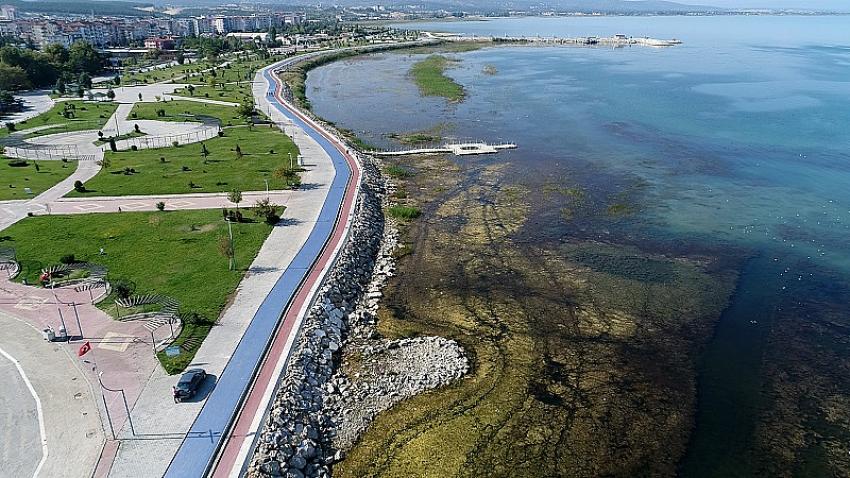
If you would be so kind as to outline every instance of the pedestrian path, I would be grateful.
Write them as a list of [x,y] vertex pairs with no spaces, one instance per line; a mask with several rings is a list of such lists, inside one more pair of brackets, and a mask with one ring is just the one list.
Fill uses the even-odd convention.
[[[313,187],[281,193],[287,196],[274,201],[287,207],[283,215],[283,226],[275,227],[252,263],[246,276],[240,283],[232,303],[224,312],[196,354],[193,364],[204,368],[210,374],[216,390],[228,388],[228,380],[222,372],[229,363],[242,362],[235,352],[255,315],[265,302],[266,298],[276,287],[319,222],[321,212],[337,174],[333,162],[322,147],[301,129],[287,127],[286,132],[292,137],[309,166],[302,176],[302,182]],[[170,390],[176,379],[159,370],[150,377],[133,411],[134,423],[138,436],[135,440],[125,428],[121,435],[122,441],[108,474],[113,477],[163,476],[206,401],[188,402],[175,406],[171,401]],[[276,110],[272,119],[281,124],[287,118]],[[267,88],[264,81],[257,100],[265,98]],[[248,195],[253,193],[243,193],[243,202]],[[189,473],[182,476],[201,476]]]

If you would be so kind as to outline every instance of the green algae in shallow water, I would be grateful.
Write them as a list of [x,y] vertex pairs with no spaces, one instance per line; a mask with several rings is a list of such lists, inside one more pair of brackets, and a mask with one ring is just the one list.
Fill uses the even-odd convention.
[[441,96],[452,102],[461,102],[465,97],[465,92],[463,87],[445,74],[445,70],[449,68],[455,61],[441,55],[431,55],[426,58],[415,63],[411,68],[410,72],[413,79],[423,96]]
[[[510,236],[524,227],[529,210],[527,189],[507,183],[497,166],[462,171],[439,159],[415,158],[420,174],[404,181],[426,213],[402,237],[414,249],[400,264],[400,274],[386,292],[385,307],[380,310],[379,330],[386,338],[441,334],[460,341],[475,364],[471,375],[445,388],[415,397],[380,415],[335,472],[342,477],[475,476],[600,476],[673,475],[678,457],[683,453],[694,409],[694,365],[696,353],[728,297],[735,275],[727,271],[708,272],[701,261],[657,259],[632,248],[594,244],[559,246],[540,243],[512,243]],[[654,263],[653,280],[637,281],[634,266]],[[589,263],[614,260],[610,270],[596,270],[571,259],[576,254]]]

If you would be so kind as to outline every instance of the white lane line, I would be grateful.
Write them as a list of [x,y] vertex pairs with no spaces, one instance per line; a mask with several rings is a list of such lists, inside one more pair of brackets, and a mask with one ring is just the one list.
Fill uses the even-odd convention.
[[35,401],[36,405],[38,419],[42,445],[42,457],[36,469],[33,474],[33,478],[37,478],[48,456],[48,451],[45,427],[41,402],[34,388],[20,364],[15,358],[0,348],[0,352],[4,357],[15,365],[21,377]]

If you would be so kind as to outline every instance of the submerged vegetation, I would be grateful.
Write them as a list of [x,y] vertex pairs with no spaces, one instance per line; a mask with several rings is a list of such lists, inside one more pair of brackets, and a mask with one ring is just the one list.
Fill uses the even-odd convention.
[[[381,334],[389,338],[438,335],[458,340],[473,359],[474,369],[469,376],[445,388],[417,396],[380,415],[335,472],[344,477],[473,476],[673,476],[686,447],[695,408],[695,361],[730,293],[735,276],[729,267],[699,258],[667,258],[625,246],[578,241],[566,243],[527,242],[519,239],[534,212],[526,186],[507,183],[503,165],[461,166],[438,157],[404,158],[401,166],[418,172],[397,180],[400,189],[418,192],[406,204],[416,201],[424,216],[403,229],[401,272],[387,290],[378,325]],[[584,200],[584,192],[574,187],[550,187],[550,193]],[[598,214],[606,218],[606,205],[598,206]]]
[[417,62],[413,65],[410,71],[412,79],[418,87],[422,95],[429,96],[438,96],[443,97],[452,102],[461,102],[465,97],[465,92],[463,87],[445,74],[445,72],[454,62],[454,61],[442,55],[435,54]]

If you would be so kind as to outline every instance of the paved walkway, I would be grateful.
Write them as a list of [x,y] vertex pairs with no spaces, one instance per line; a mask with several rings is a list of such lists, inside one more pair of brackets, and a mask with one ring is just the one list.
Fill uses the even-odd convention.
[[[235,297],[197,353],[193,364],[204,367],[217,380],[255,314],[307,239],[316,223],[335,174],[331,160],[320,146],[300,129],[286,128],[305,158],[308,170],[302,175],[302,182],[313,187],[290,193],[288,198],[276,202],[287,206],[284,216],[285,226],[275,228],[261,248],[248,273],[239,286]],[[203,405],[204,401],[185,403],[175,406],[171,402],[170,389],[176,379],[159,371],[151,377],[133,411],[134,423],[144,439],[129,439],[126,428],[122,433],[122,441],[109,476],[120,477],[159,476],[163,474]],[[273,120],[282,122],[287,119],[276,111]],[[260,99],[265,97],[265,91],[263,87]],[[147,472],[140,475],[141,469]]]
[[[88,478],[98,458],[104,437],[96,393],[72,350],[67,345],[43,341],[37,328],[0,311],[0,348],[16,359],[26,374],[41,403],[47,452],[39,476],[48,477]],[[28,390],[23,389],[15,377],[20,377],[5,358],[0,357],[0,374],[4,379],[0,394],[0,435],[3,446],[0,452],[0,477],[30,477],[44,456],[34,401]],[[4,446],[9,443],[15,446]]]
[[240,106],[240,103],[230,102],[197,97],[176,96],[172,95],[166,95],[165,99],[169,100],[188,101],[199,102],[219,105],[226,106]]
[[50,90],[35,90],[15,95],[15,98],[23,101],[24,105],[24,111],[14,113],[7,115],[2,118],[3,122],[10,122],[17,123],[31,119],[51,109],[55,103],[53,99],[49,96]]

